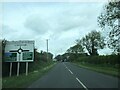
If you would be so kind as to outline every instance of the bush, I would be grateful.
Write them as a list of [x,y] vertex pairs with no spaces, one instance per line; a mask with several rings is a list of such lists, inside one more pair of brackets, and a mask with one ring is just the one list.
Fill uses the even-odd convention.
[[87,63],[99,65],[103,65],[104,66],[105,65],[110,66],[114,66],[112,67],[118,68],[120,65],[120,59],[119,61],[120,55],[108,55],[106,56],[90,56],[80,57],[76,59],[76,61],[84,63]]

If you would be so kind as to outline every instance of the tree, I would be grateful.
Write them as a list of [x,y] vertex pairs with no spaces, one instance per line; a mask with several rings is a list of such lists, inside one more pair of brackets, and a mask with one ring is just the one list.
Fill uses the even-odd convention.
[[88,33],[88,35],[87,35],[80,40],[77,40],[77,43],[82,45],[82,46],[86,48],[90,55],[98,55],[97,49],[98,50],[99,49],[103,49],[105,45],[103,37],[102,38],[101,33],[94,30],[95,31],[90,31],[92,32]]
[[53,54],[49,52],[48,53],[48,59],[51,60],[53,59]]
[[71,47],[67,50],[66,56],[67,60],[71,61],[76,60],[77,60],[77,58],[84,54],[84,48],[80,45],[82,44],[78,44],[77,42],[77,44]]
[[76,53],[77,54],[81,52],[85,52],[83,50],[84,48],[79,44],[77,44],[71,47],[66,51],[69,53]]
[[3,39],[2,42],[2,59],[4,59],[5,48],[7,40],[5,39]]
[[[39,53],[35,47],[34,51],[35,55],[34,54],[35,61],[43,61],[47,62],[47,52],[41,50]],[[49,52],[48,53],[48,60],[52,60],[53,58],[53,54]]]
[[116,50],[116,52],[120,52],[120,29],[119,31],[120,27],[119,23],[120,21],[120,1],[114,0],[115,1],[111,0],[113,1],[108,2],[104,7],[103,11],[98,18],[98,23],[101,28],[105,30],[106,29],[110,29],[109,35],[109,39],[107,43],[108,43],[109,48],[114,49],[114,53]]
[[58,55],[54,58],[58,60],[56,61],[61,61],[62,59],[62,55]]

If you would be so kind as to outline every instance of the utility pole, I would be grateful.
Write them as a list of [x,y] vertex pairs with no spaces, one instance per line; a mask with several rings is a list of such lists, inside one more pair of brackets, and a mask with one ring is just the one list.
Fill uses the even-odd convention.
[[46,40],[47,42],[47,62],[48,60],[48,39]]

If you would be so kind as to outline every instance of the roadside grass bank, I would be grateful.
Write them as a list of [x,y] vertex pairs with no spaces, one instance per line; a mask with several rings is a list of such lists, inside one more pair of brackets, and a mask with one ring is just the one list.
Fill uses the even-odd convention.
[[17,78],[17,76],[7,77],[3,77],[2,80],[2,88],[26,88],[27,87],[39,78],[43,76],[45,74],[51,69],[52,69],[52,67],[57,63],[50,61],[46,62],[35,62],[33,67],[33,64],[29,71],[28,75],[26,77],[25,73],[20,74]]
[[70,62],[72,62],[77,65],[83,68],[84,68],[96,71],[102,73],[117,77],[119,77],[120,79],[120,71],[119,73],[120,69],[119,70],[120,66],[120,59],[119,61],[120,55],[101,55],[99,56],[80,56],[76,58],[75,58]]
[[109,75],[120,78],[120,73],[118,68],[110,67],[103,65],[97,65],[88,63],[74,62],[73,61],[74,64],[82,68],[88,69],[91,70],[105,74]]

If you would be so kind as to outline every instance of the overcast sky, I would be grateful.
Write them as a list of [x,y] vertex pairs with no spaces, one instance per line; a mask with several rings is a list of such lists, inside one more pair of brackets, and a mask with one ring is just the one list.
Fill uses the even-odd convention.
[[[97,18],[100,14],[103,9],[103,4],[104,6],[105,2],[25,2],[19,2],[15,3],[11,2],[5,2],[7,3],[3,3],[3,7],[2,27],[3,27],[2,34],[2,38],[4,38],[11,41],[12,40],[35,40],[35,46],[39,51],[41,50],[46,51],[46,39],[50,40],[49,41],[49,51],[55,55],[62,53],[63,53],[70,47],[74,45],[75,45],[75,40],[78,39],[82,38],[84,36],[92,30],[100,30],[99,26],[98,28]],[[107,50],[109,49],[99,50],[99,54],[108,54],[112,51]]]

